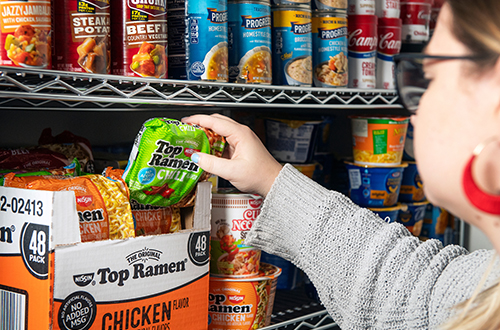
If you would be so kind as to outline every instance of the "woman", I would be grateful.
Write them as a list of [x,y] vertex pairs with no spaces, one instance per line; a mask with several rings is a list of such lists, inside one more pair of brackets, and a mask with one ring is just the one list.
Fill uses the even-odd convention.
[[[435,328],[458,329],[498,329],[500,325],[500,266],[495,251],[478,251],[470,254],[459,246],[442,247],[437,240],[421,242],[399,224],[387,224],[370,211],[359,207],[341,194],[324,189],[302,175],[289,165],[282,167],[269,155],[256,136],[248,129],[223,116],[191,116],[183,121],[211,128],[226,137],[230,146],[229,159],[219,159],[203,154],[196,154],[192,157],[204,169],[227,179],[242,191],[258,193],[266,197],[262,212],[248,236],[246,243],[289,259],[306,272],[318,290],[322,302],[342,329],[422,329]],[[443,207],[481,229],[493,243],[496,252],[500,252],[500,62],[500,2],[496,0],[450,0],[442,9],[434,35],[426,50],[423,72],[419,72],[422,58],[401,58],[398,65],[400,71],[398,85],[401,98],[408,110],[419,110],[412,118],[415,132],[414,147],[426,195],[432,203]]]

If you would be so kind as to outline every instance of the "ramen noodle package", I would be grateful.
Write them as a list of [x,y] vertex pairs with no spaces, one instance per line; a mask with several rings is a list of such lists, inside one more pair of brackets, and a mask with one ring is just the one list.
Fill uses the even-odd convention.
[[220,189],[217,194],[213,194],[212,199],[211,251],[211,264],[210,270],[212,274],[224,276],[253,276],[258,274],[261,252],[260,250],[244,244],[244,240],[254,221],[260,213],[263,200],[261,196],[248,194],[238,193],[233,190],[228,190]]
[[178,120],[163,118],[154,118],[145,122],[137,136],[129,159],[129,163],[123,176],[131,192],[131,199],[142,205],[150,205],[166,207],[171,206],[182,207],[191,205],[194,199],[194,187],[198,181],[207,179],[208,175],[195,163],[190,158],[194,152],[203,152],[221,157],[225,144],[225,139],[212,131],[195,125],[185,124]]
[[89,175],[77,177],[51,176],[34,176],[18,177],[12,173],[5,175],[4,186],[38,190],[59,191],[75,191],[77,210],[79,217],[81,238],[82,242],[110,239],[122,239],[135,236],[133,219],[128,196],[128,191],[124,182],[119,180],[113,180],[101,175]]
[[1,18],[0,25],[1,29],[0,38],[0,65],[5,66],[17,66],[29,68],[38,68],[51,69],[51,0],[21,0],[17,1],[7,0],[0,0],[0,6]]
[[181,216],[179,208],[166,207],[140,206],[134,204],[132,210],[136,225],[136,236],[144,236],[162,234],[177,232],[181,229]]
[[221,278],[211,276],[209,288],[209,319],[208,330],[214,330],[222,329],[229,330],[252,330],[261,328],[270,325],[278,278],[281,274],[281,269],[275,266],[263,263],[258,274],[252,277],[236,279],[234,278]]
[[58,152],[45,148],[19,148],[17,149],[0,149],[0,169],[30,170],[51,169],[61,168],[70,164],[70,162],[66,156]]
[[110,73],[110,0],[104,0],[69,1],[65,0],[53,0],[53,20],[54,30],[53,46],[54,52],[53,65],[56,70],[95,73]]
[[376,116],[370,117],[352,116],[351,118],[353,141],[353,151],[354,161],[356,164],[380,166],[392,166],[401,164],[407,129],[409,118],[396,116],[390,117]]

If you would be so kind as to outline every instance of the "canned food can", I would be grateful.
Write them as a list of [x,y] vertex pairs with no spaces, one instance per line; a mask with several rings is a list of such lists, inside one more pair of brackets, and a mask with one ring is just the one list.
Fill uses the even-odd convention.
[[402,34],[403,43],[424,43],[428,41],[430,36],[430,26],[431,12],[433,0],[414,0],[406,1],[401,1]]
[[0,40],[2,46],[0,53],[0,65],[5,66],[15,66],[28,68],[51,69],[51,4],[50,0],[28,0],[20,1],[0,0],[1,19],[0,26],[1,27]]
[[228,23],[227,0],[186,0],[187,16],[187,72],[188,80],[202,80],[228,82]]
[[231,1],[228,3],[229,23],[228,21],[229,31],[228,35],[229,41],[229,81],[240,83],[251,83],[272,84],[271,49],[271,10],[270,5],[264,2],[252,1]]
[[172,10],[169,9],[167,14],[168,28],[168,79],[174,79],[187,80],[187,67],[186,46],[186,42],[185,38],[186,34],[186,14],[185,9],[177,9],[178,3],[176,1],[176,9]]
[[368,89],[376,87],[376,73],[377,33],[377,17],[373,15],[349,15],[348,31],[349,35],[348,48],[349,78],[349,87],[354,88]]
[[311,8],[313,11],[335,11],[337,10],[345,12],[347,10],[348,6],[348,1],[346,0],[312,0],[311,4]]
[[429,21],[430,36],[432,36],[436,26],[437,21],[441,8],[445,1],[443,0],[435,0],[432,6],[431,12],[430,23]]
[[377,84],[377,88],[384,89],[395,89],[395,71],[394,56],[400,53],[401,45],[401,32],[402,20],[398,18],[379,18],[378,23],[378,45],[376,65]]
[[57,70],[94,73],[110,73],[111,60],[110,55],[111,46],[110,41],[110,5],[109,0],[93,0],[84,2],[80,1],[54,0],[53,5],[54,18],[53,22],[54,30],[53,49],[54,53],[53,62],[53,68]]
[[375,6],[375,0],[348,0],[348,15],[375,15],[376,11]]
[[347,15],[336,12],[314,12],[312,19],[312,24],[313,58],[313,79],[315,87],[343,87],[348,85],[348,55],[347,38],[348,34],[347,27]]
[[112,55],[112,73],[117,75],[164,78],[167,76],[167,22],[166,1],[157,1],[151,5],[146,5],[138,1],[119,0],[114,2],[111,9],[112,43],[113,50]]
[[400,18],[400,0],[378,0],[380,1],[376,1],[376,15],[380,18]]
[[273,56],[272,60],[273,64],[273,82],[277,85],[287,85],[312,86],[312,66],[311,9],[305,6],[295,7],[285,6],[287,7],[273,7],[272,12]]
[[263,200],[261,196],[241,193],[236,192],[234,189],[220,189],[217,193],[212,195],[211,253],[210,272],[215,275],[230,277],[243,277],[254,276],[258,274],[261,254],[259,249],[246,245],[243,243],[256,218],[260,213]]
[[271,0],[271,4],[274,6],[310,6],[311,2],[311,0]]

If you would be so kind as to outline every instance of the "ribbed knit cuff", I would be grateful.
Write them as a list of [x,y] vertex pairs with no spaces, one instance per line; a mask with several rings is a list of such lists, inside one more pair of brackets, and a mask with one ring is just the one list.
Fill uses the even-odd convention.
[[328,196],[329,190],[316,183],[298,171],[291,164],[286,164],[276,179],[264,202],[261,213],[254,223],[245,241],[246,244],[260,248],[265,251],[282,257],[297,264],[297,258],[301,244],[303,244],[304,238],[310,227],[311,223],[315,218],[320,206]]

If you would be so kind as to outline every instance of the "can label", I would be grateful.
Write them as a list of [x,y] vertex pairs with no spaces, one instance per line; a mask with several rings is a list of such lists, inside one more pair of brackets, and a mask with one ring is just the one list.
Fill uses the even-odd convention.
[[376,24],[357,24],[353,19],[349,25],[348,57],[349,65],[349,87],[354,88],[376,88],[376,77],[375,73],[376,69],[377,30]]
[[377,58],[377,88],[386,89],[395,89],[395,71],[394,56],[400,53],[401,45],[401,26],[379,26],[378,30],[379,36]]
[[212,198],[211,253],[211,264],[210,270],[212,274],[216,274],[228,276],[253,276],[258,275],[261,251],[243,243],[256,218],[260,213],[263,200],[261,196],[246,194],[222,194],[214,194]]
[[271,10],[269,5],[260,3],[238,2],[232,2],[228,4],[229,18],[229,80],[233,82],[242,83],[255,83],[272,84],[271,54]]
[[312,40],[311,33],[312,27],[310,10],[288,8],[284,9],[278,8],[273,10],[272,15],[272,30],[274,50],[273,55],[273,80],[276,85],[289,85],[312,86]]
[[401,2],[401,16],[403,20],[402,33],[402,38],[405,43],[420,43],[428,41],[430,35],[429,28],[431,16],[431,3],[411,2]]
[[187,55],[188,61],[188,80],[204,80],[228,82],[228,21],[227,2],[215,0],[202,0],[200,1],[192,0],[187,2],[187,6],[188,20],[187,24],[188,40]]
[[187,64],[186,51],[186,21],[185,10],[183,9],[170,10],[170,7],[167,15],[168,19],[168,79],[176,79],[187,80],[187,72],[186,68]]
[[0,0],[0,10],[1,16],[0,25],[1,29],[0,40],[1,47],[0,52],[0,65],[7,66],[17,66],[29,68],[51,68],[51,5],[50,0],[26,1],[18,1]]
[[311,4],[312,11],[313,10],[325,11],[338,10],[343,10],[345,11],[348,7],[348,1],[346,0],[313,0]]
[[166,53],[167,41],[167,27],[166,4],[166,0],[150,1],[145,4],[145,1],[127,0],[121,0],[113,3],[112,10],[112,21],[111,21],[113,32],[112,73],[119,75],[163,78],[167,76],[167,57]]
[[311,0],[272,0],[272,5],[278,6],[282,6],[305,5],[309,5],[311,2]]
[[381,0],[376,2],[376,14],[380,19],[380,17],[391,18],[400,18],[400,0]]
[[348,0],[348,14],[351,15],[375,15],[375,0]]
[[348,82],[348,61],[347,57],[348,53],[347,40],[348,33],[347,28],[347,17],[330,17],[332,16],[322,17],[314,16],[312,19],[312,32],[313,48],[315,51],[313,54],[314,85],[318,87],[336,87],[347,86]]

